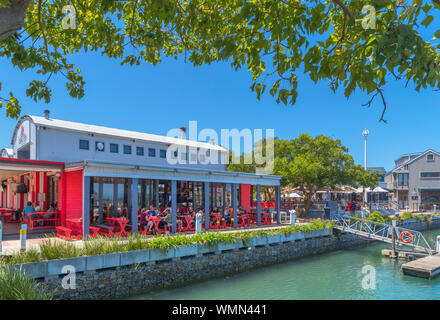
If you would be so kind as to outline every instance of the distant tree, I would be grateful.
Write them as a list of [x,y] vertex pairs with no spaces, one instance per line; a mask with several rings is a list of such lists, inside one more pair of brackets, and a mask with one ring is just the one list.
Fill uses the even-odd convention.
[[[334,92],[341,88],[348,99],[357,88],[371,96],[366,105],[371,105],[376,97],[383,104],[382,121],[387,106],[383,90],[390,80],[403,80],[406,86],[411,80],[418,91],[422,88],[440,89],[439,46],[431,41],[433,37],[440,38],[440,31],[434,22],[434,16],[440,7],[440,0],[372,0],[368,2],[361,0],[184,0],[0,0],[0,55],[21,71],[29,69],[37,74],[30,82],[25,94],[36,101],[50,102],[52,93],[48,82],[58,75],[65,78],[67,90],[72,97],[83,98],[85,82],[78,68],[68,60],[71,55],[82,52],[95,51],[110,59],[117,59],[123,64],[138,65],[145,62],[155,65],[162,62],[164,57],[181,58],[198,66],[226,60],[235,70],[244,68],[252,74],[251,90],[259,97],[267,91],[278,103],[295,104],[298,93],[298,74],[303,72],[313,81],[328,80],[330,89]],[[7,117],[19,117],[21,106],[14,93],[10,93],[0,98],[0,107],[5,107]],[[3,80],[10,76],[2,74]]]
[[[299,189],[305,195],[305,213],[309,210],[312,204],[311,200],[316,191],[325,187],[334,188],[340,185],[350,185],[356,187],[360,186],[369,187],[375,187],[379,180],[379,172],[370,173],[370,170],[366,170],[360,165],[355,164],[352,156],[348,153],[348,149],[342,145],[340,140],[336,140],[326,136],[320,135],[314,138],[306,133],[302,133],[298,138],[291,140],[285,140],[275,139],[275,146],[274,173],[282,176],[282,186],[287,186]],[[228,171],[242,168],[237,165],[228,165]],[[255,164],[246,167],[250,169],[255,168]]]

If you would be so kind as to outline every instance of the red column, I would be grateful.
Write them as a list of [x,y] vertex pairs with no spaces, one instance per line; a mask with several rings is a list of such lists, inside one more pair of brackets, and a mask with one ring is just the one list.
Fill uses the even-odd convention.
[[250,212],[251,210],[251,195],[250,190],[251,192],[251,188],[250,184],[241,184],[240,187],[241,203],[240,203],[246,211],[246,212]]
[[44,172],[43,177],[43,191],[45,195],[45,199],[42,206],[42,209],[47,209],[48,190],[47,179],[47,174],[48,173]]

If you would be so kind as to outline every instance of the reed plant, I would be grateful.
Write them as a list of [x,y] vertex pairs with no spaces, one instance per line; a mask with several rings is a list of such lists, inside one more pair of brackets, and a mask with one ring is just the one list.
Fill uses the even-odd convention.
[[0,265],[0,300],[48,300],[52,299],[52,296],[47,289],[33,279],[27,277],[25,273],[21,270],[17,270],[8,268]]

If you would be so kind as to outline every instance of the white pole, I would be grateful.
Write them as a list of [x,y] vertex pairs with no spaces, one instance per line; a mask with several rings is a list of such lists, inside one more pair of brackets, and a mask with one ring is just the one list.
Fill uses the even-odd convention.
[[[364,152],[364,169],[367,170],[367,135],[365,135]],[[364,207],[366,207],[367,199],[367,190],[364,186]]]
[[21,225],[20,236],[20,252],[25,252],[26,250],[26,240],[27,228],[27,224],[23,224]]
[[436,249],[437,253],[440,253],[440,235],[438,235],[437,238]]
[[289,211],[290,215],[290,223],[291,225],[295,225],[295,216],[296,210],[291,210]]
[[203,214],[200,210],[196,215],[196,233],[202,233],[202,220]]

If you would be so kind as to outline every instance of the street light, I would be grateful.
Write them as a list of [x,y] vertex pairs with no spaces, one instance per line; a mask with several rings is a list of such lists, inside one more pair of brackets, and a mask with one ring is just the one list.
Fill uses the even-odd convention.
[[[364,169],[367,170],[367,138],[369,134],[369,130],[367,129],[365,129],[362,133],[362,134],[364,137]],[[367,191],[365,187],[364,188],[364,207],[366,207],[367,197]]]

